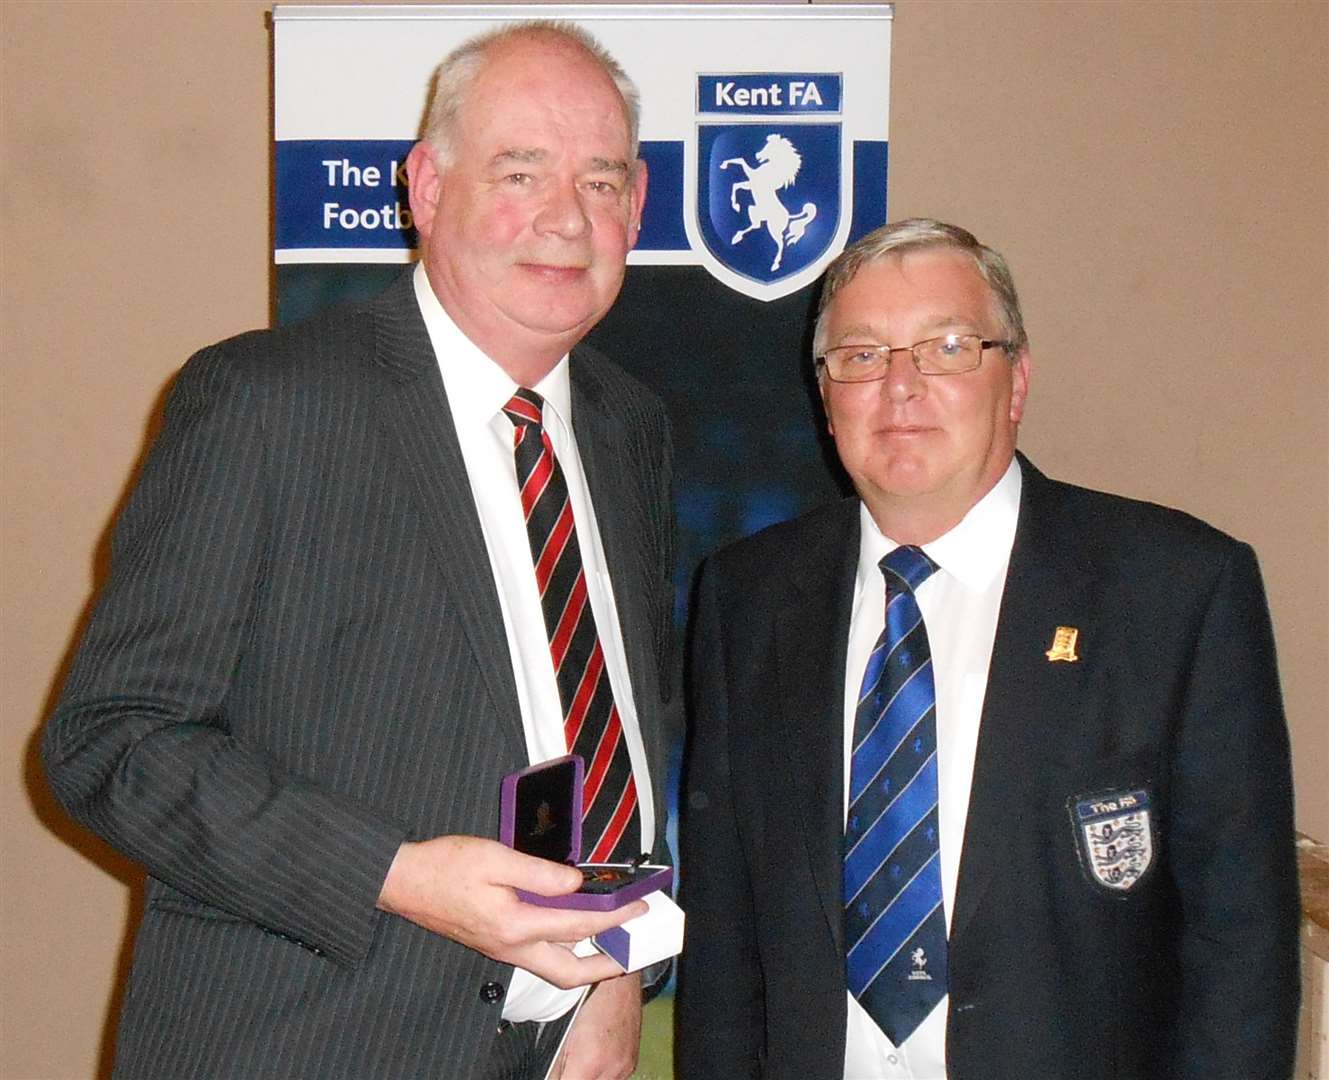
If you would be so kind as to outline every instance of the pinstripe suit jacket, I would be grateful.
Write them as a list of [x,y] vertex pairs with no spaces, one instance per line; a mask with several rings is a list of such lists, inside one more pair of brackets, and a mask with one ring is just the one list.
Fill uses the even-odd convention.
[[[376,896],[400,842],[446,834],[497,835],[499,778],[525,762],[525,743],[496,591],[438,368],[406,274],[371,305],[335,310],[293,329],[250,333],[200,352],[183,369],[170,397],[164,427],[115,532],[112,570],[44,739],[51,787],[69,813],[145,866],[151,876],[117,1046],[117,1075],[161,1077],[463,1077],[484,1059],[502,1007],[480,995],[485,983],[507,984],[511,968],[375,909]],[[672,606],[669,436],[660,401],[598,355],[579,347],[572,358],[573,421],[612,576],[637,708],[654,776],[663,777],[662,708]]]

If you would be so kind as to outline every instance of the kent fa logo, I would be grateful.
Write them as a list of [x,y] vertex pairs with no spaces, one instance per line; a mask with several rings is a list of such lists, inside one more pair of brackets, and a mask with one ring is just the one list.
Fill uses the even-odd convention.
[[748,224],[735,233],[730,243],[735,246],[750,233],[764,225],[777,249],[769,271],[774,272],[780,268],[786,244],[793,245],[802,239],[809,223],[815,219],[818,207],[812,202],[806,202],[798,213],[792,215],[780,198],[779,191],[793,185],[801,168],[801,155],[789,138],[777,133],[769,133],[764,146],[756,154],[757,165],[751,168],[743,157],[726,159],[719,164],[722,171],[733,165],[741,168],[747,179],[733,184],[729,195],[732,211],[741,212],[739,191],[748,191],[751,201],[746,204]]
[[[790,293],[815,280],[834,253],[842,249],[849,222],[847,180],[851,170],[842,133],[842,76],[836,72],[707,74],[697,76],[697,138],[689,156],[695,188],[687,223],[694,247],[711,273],[730,287],[758,299],[771,300]],[[717,123],[706,118],[725,117]]]

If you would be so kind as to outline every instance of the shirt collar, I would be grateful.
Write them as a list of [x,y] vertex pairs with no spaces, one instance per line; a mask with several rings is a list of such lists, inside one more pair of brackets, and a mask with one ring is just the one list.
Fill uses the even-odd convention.
[[[456,426],[474,429],[488,425],[512,396],[518,385],[500,366],[464,335],[442,306],[428,281],[423,262],[416,265],[413,277],[414,290],[440,369]],[[566,354],[533,389],[546,400],[546,427],[553,423],[570,430],[571,402],[569,360]]]
[[[1017,461],[1013,458],[1003,476],[966,514],[950,531],[921,547],[942,569],[970,589],[986,588],[1007,564],[1015,536],[1022,485],[1022,475]],[[860,502],[860,549],[856,588],[861,589],[881,582],[880,559],[900,545],[882,533],[865,505]]]

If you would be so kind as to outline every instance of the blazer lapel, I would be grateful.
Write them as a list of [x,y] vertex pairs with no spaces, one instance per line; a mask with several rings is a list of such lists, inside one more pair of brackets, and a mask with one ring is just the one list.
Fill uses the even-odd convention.
[[848,634],[859,545],[857,498],[840,503],[803,548],[814,555],[806,561],[806,574],[790,584],[776,616],[776,655],[773,669],[776,674],[783,747],[787,748],[785,790],[792,792],[791,818],[805,845],[821,905],[837,953],[843,953],[842,879],[844,711],[843,697]]
[[1077,628],[1082,649],[1095,638],[1093,627],[1102,604],[1099,582],[1078,558],[1077,524],[1062,512],[1055,486],[1021,456],[1023,483],[1018,524],[1000,610],[983,708],[951,929],[953,942],[963,931],[1004,862],[1003,849],[1024,810],[1033,805],[1039,782],[1036,763],[1048,745],[1057,745],[1078,706],[1090,669],[1090,662],[1053,662],[1047,654],[1058,626]]
[[525,743],[506,636],[492,571],[439,368],[428,333],[414,297],[411,271],[407,271],[375,303],[375,359],[389,382],[378,403],[382,424],[398,450],[403,471],[409,477],[433,547],[459,615],[459,620],[484,679],[503,730],[514,743],[520,758],[525,761]]

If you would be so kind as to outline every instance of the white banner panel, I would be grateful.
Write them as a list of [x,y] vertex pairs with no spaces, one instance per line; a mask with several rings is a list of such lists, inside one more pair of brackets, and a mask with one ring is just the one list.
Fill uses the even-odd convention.
[[885,221],[891,5],[771,5],[511,6],[278,6],[275,10],[276,263],[405,263],[414,244],[400,166],[417,135],[432,74],[442,57],[464,39],[509,20],[563,18],[584,25],[617,57],[642,90],[642,154],[651,174],[642,234],[630,264],[700,265],[730,289],[761,300],[774,300],[809,285],[847,242]]

